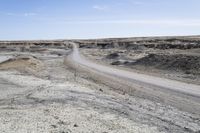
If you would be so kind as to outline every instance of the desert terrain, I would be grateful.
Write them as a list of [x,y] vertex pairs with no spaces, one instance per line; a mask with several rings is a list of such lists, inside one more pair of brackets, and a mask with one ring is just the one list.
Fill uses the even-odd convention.
[[[137,132],[142,133],[170,133],[174,132],[181,133],[200,133],[200,45],[200,37],[196,36],[186,37],[161,37],[104,39],[90,40],[61,40],[27,41],[0,41],[0,132],[11,133],[41,133],[45,132],[50,133],[75,133],[79,132],[88,133],[133,133]],[[139,80],[142,75],[153,79],[158,79],[157,83],[144,81]],[[131,75],[130,78],[121,76],[120,73],[126,73]],[[138,80],[133,79],[137,77]]]

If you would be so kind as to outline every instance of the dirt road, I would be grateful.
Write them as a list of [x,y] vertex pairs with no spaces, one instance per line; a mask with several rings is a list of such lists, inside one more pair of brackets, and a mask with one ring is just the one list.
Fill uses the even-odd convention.
[[142,74],[127,71],[115,68],[113,68],[109,66],[101,65],[88,60],[81,56],[78,49],[77,45],[75,43],[71,43],[74,47],[71,59],[72,60],[77,63],[90,69],[94,72],[103,73],[104,75],[108,75],[112,77],[117,77],[129,82],[129,83],[137,85],[138,86],[140,90],[138,91],[143,91],[148,93],[155,96],[152,96],[157,98],[157,97],[165,102],[182,109],[193,113],[198,113],[200,109],[199,106],[200,90],[200,86],[198,85],[185,83],[183,82],[158,77]]
[[96,64],[85,59],[80,55],[76,44],[73,43],[74,48],[73,53],[72,59],[76,62],[81,64],[82,65],[86,66],[101,72],[115,76],[116,76],[132,80],[134,82],[139,82],[140,84],[149,85],[155,87],[155,86],[160,88],[163,89],[169,89],[174,91],[178,91],[199,97],[200,95],[200,87],[199,85],[189,84],[181,82],[171,80],[153,76],[141,74],[130,72],[123,70],[121,70],[114,68],[97,64]]

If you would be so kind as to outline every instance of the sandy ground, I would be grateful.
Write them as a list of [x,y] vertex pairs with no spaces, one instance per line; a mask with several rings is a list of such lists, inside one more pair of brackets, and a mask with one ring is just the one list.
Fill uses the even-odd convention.
[[6,69],[6,65],[4,64],[4,69],[0,70],[0,132],[11,133],[41,133],[45,132],[60,133],[75,133],[79,132],[88,133],[131,133],[136,132],[140,133],[173,132],[200,132],[200,117],[196,115],[178,110],[177,108],[160,103],[137,97],[127,95],[119,94],[113,91],[107,86],[95,82],[88,77],[86,73],[78,73],[64,64],[65,56],[47,53],[41,53],[1,52],[0,57],[5,58],[5,56],[21,55],[29,57],[34,57],[35,63],[42,62],[41,69],[35,69],[35,67],[30,67],[27,70],[25,65],[21,65],[19,69],[14,67]]

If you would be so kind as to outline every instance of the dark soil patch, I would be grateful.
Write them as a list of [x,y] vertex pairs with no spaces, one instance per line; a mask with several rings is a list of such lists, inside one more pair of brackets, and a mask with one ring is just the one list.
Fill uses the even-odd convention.
[[200,57],[198,56],[182,55],[183,54],[173,55],[163,55],[153,54],[149,54],[149,55],[136,61],[133,65],[138,65],[149,66],[154,67],[160,69],[167,70],[182,71],[187,74],[200,74]]
[[107,54],[106,59],[115,59],[119,57],[119,54],[117,53],[113,53],[108,55]]

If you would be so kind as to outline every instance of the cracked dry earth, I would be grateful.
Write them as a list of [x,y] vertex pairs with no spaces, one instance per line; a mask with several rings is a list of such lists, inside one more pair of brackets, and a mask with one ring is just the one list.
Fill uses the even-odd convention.
[[[87,133],[134,133],[136,132],[143,133],[170,132],[168,133],[176,132],[180,133],[187,132],[200,132],[200,117],[186,112],[183,112],[173,107],[147,100],[127,95],[122,95],[114,92],[107,86],[101,84],[95,83],[87,78],[87,74],[82,73],[78,73],[76,80],[73,71],[73,70],[64,65],[64,60],[65,56],[61,56],[37,53],[23,53],[23,57],[27,55],[37,57],[37,59],[44,63],[42,70],[32,71],[24,69],[24,71],[16,69],[6,69],[0,70],[0,133],[41,133],[45,132],[50,133],[76,133],[80,132]],[[12,57],[13,53],[2,53],[0,55],[2,58],[6,56]]]

